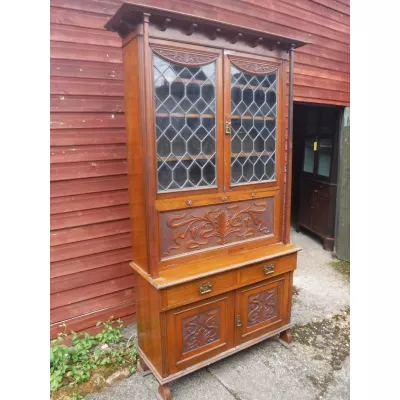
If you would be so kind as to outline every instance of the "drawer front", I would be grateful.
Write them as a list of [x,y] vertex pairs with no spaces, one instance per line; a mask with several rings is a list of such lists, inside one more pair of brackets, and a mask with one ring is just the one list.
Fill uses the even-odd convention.
[[163,308],[171,308],[177,306],[204,299],[230,290],[236,286],[237,280],[237,275],[236,271],[231,271],[213,276],[200,279],[179,285],[166,289],[166,301]]
[[167,312],[167,329],[168,347],[167,351],[168,369],[168,374],[171,374],[214,356],[233,347],[234,325],[233,326],[234,310],[234,292],[228,292],[228,293],[199,302],[175,309],[171,310]]
[[285,256],[255,264],[251,266],[244,268],[239,269],[239,284],[246,284],[256,282],[274,277],[283,273],[294,270],[296,267],[297,253]]
[[289,274],[283,274],[274,279],[254,284],[237,290],[235,295],[236,299],[236,305],[235,310],[236,314],[235,319],[236,326],[235,333],[235,346],[258,337],[278,328],[286,324],[288,310],[289,292]]

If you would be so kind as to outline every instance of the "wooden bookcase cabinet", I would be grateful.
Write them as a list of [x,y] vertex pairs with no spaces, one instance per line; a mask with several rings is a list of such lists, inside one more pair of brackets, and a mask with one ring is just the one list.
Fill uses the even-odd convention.
[[132,262],[137,284],[137,309],[140,367],[143,372],[150,369],[160,383],[157,398],[170,399],[168,382],[276,334],[287,342],[291,342],[290,325],[292,282],[299,248],[289,243],[290,199],[291,128],[292,86],[287,91],[288,75],[292,77],[293,49],[306,43],[207,19],[164,10],[124,3],[105,27],[122,36],[130,203],[132,230]]

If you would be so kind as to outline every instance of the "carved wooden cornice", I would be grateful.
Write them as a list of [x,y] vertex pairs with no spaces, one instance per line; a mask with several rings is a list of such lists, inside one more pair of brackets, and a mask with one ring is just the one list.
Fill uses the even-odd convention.
[[271,64],[264,62],[250,61],[247,59],[239,58],[241,57],[228,56],[232,64],[241,70],[253,74],[262,75],[271,73],[278,70],[279,66],[275,64]]
[[178,65],[187,66],[200,66],[208,64],[216,60],[218,56],[217,54],[197,53],[195,52],[181,51],[169,48],[157,47],[152,47],[152,51],[164,59]]

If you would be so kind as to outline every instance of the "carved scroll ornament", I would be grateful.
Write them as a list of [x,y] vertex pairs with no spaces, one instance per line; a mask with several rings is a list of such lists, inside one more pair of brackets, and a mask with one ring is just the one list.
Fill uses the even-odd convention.
[[158,55],[166,60],[178,65],[187,66],[200,66],[208,64],[216,60],[217,56],[216,54],[195,53],[186,51],[181,51],[173,49],[169,49],[156,47],[153,47],[153,51]]
[[249,327],[262,322],[270,319],[276,315],[277,311],[277,288],[273,288],[268,290],[257,293],[248,297],[248,325]]
[[279,66],[272,64],[265,63],[261,62],[249,61],[250,60],[234,57],[229,57],[232,64],[241,70],[242,70],[251,74],[260,74],[258,75],[267,74],[273,72],[279,69]]
[[198,212],[189,213],[185,212],[179,215],[170,215],[166,220],[166,226],[169,232],[174,232],[171,239],[167,240],[170,244],[164,245],[164,256],[168,256],[184,252],[199,250],[205,248],[267,235],[272,233],[269,227],[270,221],[273,221],[273,199],[268,199],[271,201],[269,210],[268,200],[236,203],[218,206],[204,207],[199,208]]
[[182,321],[182,334],[183,354],[216,341],[220,339],[220,312],[219,307],[205,312],[203,312],[190,317],[184,318]]

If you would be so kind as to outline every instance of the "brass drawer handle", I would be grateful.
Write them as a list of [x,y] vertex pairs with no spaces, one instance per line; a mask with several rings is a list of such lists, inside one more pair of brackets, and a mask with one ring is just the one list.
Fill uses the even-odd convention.
[[265,275],[267,275],[271,274],[275,272],[275,268],[274,264],[269,264],[271,265],[264,266],[264,271]]
[[200,294],[204,294],[209,293],[212,291],[212,283],[210,282],[209,282],[199,285],[199,290]]
[[251,193],[251,197],[255,198],[256,197],[256,193],[252,192],[254,193]]
[[193,204],[191,200],[188,200],[187,203],[188,206],[192,206],[192,204]]
[[221,197],[222,202],[223,201],[226,201],[228,198],[225,196]]
[[236,327],[241,327],[242,325],[240,315],[237,315],[236,320]]

